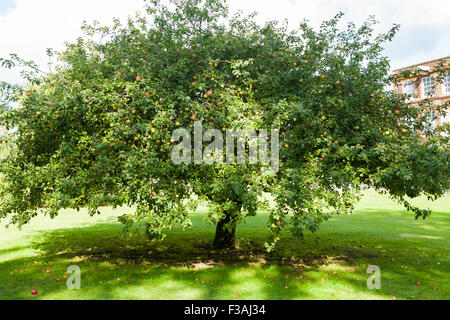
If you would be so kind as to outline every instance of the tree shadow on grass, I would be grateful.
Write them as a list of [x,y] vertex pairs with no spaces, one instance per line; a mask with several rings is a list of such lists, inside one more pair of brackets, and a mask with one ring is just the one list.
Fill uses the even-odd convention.
[[[414,279],[426,279],[431,286],[446,276],[445,267],[416,263],[417,258],[424,260],[420,252],[401,252],[402,240],[368,238],[363,229],[346,232],[327,230],[308,236],[302,241],[295,239],[288,233],[284,233],[277,250],[270,254],[266,252],[263,245],[266,235],[264,228],[251,231],[245,229],[240,235],[247,240],[239,239],[237,250],[215,251],[210,244],[213,237],[214,228],[194,229],[188,232],[174,231],[164,241],[155,243],[147,240],[125,239],[121,238],[121,226],[114,223],[101,223],[94,226],[53,230],[38,233],[32,240],[32,246],[41,255],[0,262],[0,271],[6,275],[0,286],[0,297],[7,299],[31,299],[29,291],[38,287],[40,299],[212,299],[313,299],[317,297],[325,297],[329,299],[364,299],[378,297],[366,287],[368,263],[379,265],[382,271],[382,290],[377,292],[379,298],[388,299],[395,295],[397,299],[433,298],[446,297],[447,291],[427,289],[426,295],[419,291]],[[68,276],[65,272],[70,264],[77,264],[82,269],[82,290],[67,290],[65,282]],[[407,263],[411,271],[400,267]],[[0,250],[1,254],[16,248]],[[406,227],[399,232],[411,231]],[[433,230],[424,230],[426,235]],[[405,290],[405,281],[410,288]],[[322,290],[322,294],[317,293],[318,288]],[[436,238],[433,243],[441,243]]]
[[12,247],[5,249],[1,249],[0,252],[0,257],[3,257],[1,256],[6,255],[14,253],[26,249],[26,247],[24,246],[14,246],[16,247]]

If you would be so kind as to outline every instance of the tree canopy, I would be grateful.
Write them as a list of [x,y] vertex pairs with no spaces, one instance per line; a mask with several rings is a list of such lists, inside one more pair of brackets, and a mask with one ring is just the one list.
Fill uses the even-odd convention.
[[[369,187],[388,193],[418,217],[426,217],[431,212],[410,205],[407,199],[425,195],[434,200],[449,190],[448,127],[428,128],[423,113],[433,107],[429,100],[412,106],[406,96],[387,89],[391,82],[389,61],[382,53],[385,43],[392,40],[399,26],[395,25],[384,34],[374,35],[375,18],[370,18],[358,28],[354,23],[340,29],[341,13],[314,30],[305,20],[295,31],[289,31],[288,26],[271,21],[260,27],[255,21],[254,15],[230,14],[223,0],[171,0],[168,7],[158,0],[146,1],[145,13],[132,18],[124,26],[117,21],[111,26],[83,25],[84,35],[57,54],[50,50],[49,55],[58,59],[53,70],[45,74],[37,66],[14,55],[0,61],[3,67],[25,66],[25,86],[1,83],[0,120],[3,127],[16,129],[2,138],[0,176],[0,219],[8,219],[9,224],[23,225],[42,212],[55,217],[61,209],[88,207],[90,214],[95,215],[101,205],[136,207],[135,213],[120,217],[127,234],[142,233],[152,239],[161,239],[175,224],[190,225],[189,212],[200,200],[209,203],[209,218],[217,224],[215,244],[218,248],[233,247],[236,224],[264,209],[268,211],[271,237],[266,244],[268,250],[273,249],[281,230],[288,227],[299,239],[307,231],[316,231],[321,223],[333,214],[350,213],[364,188]],[[260,170],[271,165],[259,163],[231,164],[224,163],[198,164],[174,164],[170,154],[179,141],[173,141],[172,134],[178,128],[193,129],[195,121],[202,121],[203,129],[230,129],[279,130],[279,171],[270,173]],[[433,106],[441,115],[445,113],[446,105]],[[273,204],[263,200],[263,194],[270,195]]]

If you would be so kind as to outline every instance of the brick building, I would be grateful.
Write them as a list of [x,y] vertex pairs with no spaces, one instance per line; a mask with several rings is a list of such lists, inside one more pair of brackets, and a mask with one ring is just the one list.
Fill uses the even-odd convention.
[[[450,71],[445,75],[443,83],[439,83],[435,78],[436,74],[435,68],[439,66],[442,61],[444,61],[444,66],[450,66],[450,56],[425,62],[394,70],[392,74],[398,75],[407,70],[411,70],[412,73],[411,77],[400,77],[398,83],[394,84],[394,90],[400,93],[405,93],[410,95],[411,103],[419,102],[427,98],[433,101],[434,104],[438,104],[440,105],[450,101]],[[446,116],[439,118],[437,114],[433,111],[429,112],[428,116],[430,120],[430,125],[436,126],[446,122],[450,122],[450,109]]]

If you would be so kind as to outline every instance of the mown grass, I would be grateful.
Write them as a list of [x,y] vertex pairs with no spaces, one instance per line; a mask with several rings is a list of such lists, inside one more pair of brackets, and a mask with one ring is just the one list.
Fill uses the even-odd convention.
[[[192,214],[193,228],[185,232],[178,230],[171,232],[163,242],[155,243],[143,240],[128,240],[121,238],[121,227],[115,217],[132,210],[126,208],[114,211],[108,208],[102,210],[102,215],[90,218],[85,211],[65,211],[58,218],[39,217],[20,231],[14,228],[6,229],[0,225],[0,299],[242,299],[450,299],[449,257],[450,195],[431,203],[421,199],[413,200],[415,204],[431,208],[435,212],[426,220],[415,220],[412,215],[386,197],[369,191],[352,216],[335,216],[323,225],[318,233],[307,235],[303,241],[293,238],[289,232],[284,233],[275,253],[266,254],[262,246],[267,236],[265,213],[249,219],[237,231],[238,248],[231,252],[216,252],[210,246],[215,227],[206,222],[204,212],[200,211]],[[81,268],[81,290],[67,290],[65,272],[71,263]],[[370,263],[381,268],[381,290],[367,289],[367,267]],[[30,295],[33,289],[38,291],[38,295]]]

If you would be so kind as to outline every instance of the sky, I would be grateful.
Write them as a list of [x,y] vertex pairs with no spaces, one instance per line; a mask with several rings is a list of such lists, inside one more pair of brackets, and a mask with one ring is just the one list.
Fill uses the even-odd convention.
[[[318,27],[323,20],[328,20],[340,11],[345,14],[344,21],[359,24],[372,14],[380,23],[375,30],[379,32],[387,32],[395,22],[401,25],[400,31],[392,42],[386,48],[384,52],[391,62],[391,69],[398,68],[450,55],[450,1],[446,0],[297,0],[226,0],[232,12],[239,10],[249,13],[254,11],[258,13],[257,21],[263,23],[268,20],[288,20],[290,28],[296,28],[303,19],[309,20],[312,26]],[[80,27],[83,21],[91,22],[97,20],[104,24],[110,24],[114,16],[124,21],[127,17],[143,9],[143,0],[0,0],[0,57],[7,57],[9,53],[16,53],[25,59],[36,61],[44,70],[47,66],[46,48],[62,50],[66,41],[73,41],[82,34]],[[0,69],[0,81],[20,82],[19,72]]]
[[1,0],[0,3],[0,16],[6,15],[8,13],[15,8],[15,5],[14,0]]

